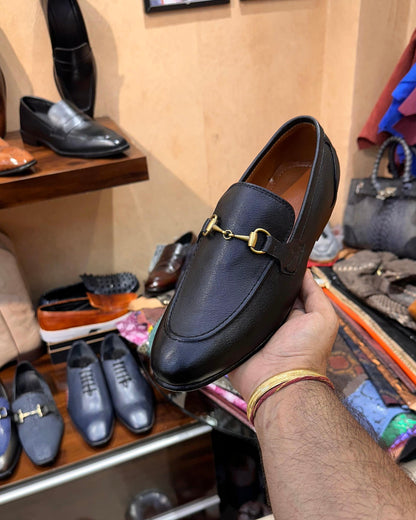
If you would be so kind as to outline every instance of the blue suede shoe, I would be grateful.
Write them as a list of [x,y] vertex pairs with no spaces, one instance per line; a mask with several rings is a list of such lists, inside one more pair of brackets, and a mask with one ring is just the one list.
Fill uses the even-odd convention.
[[7,478],[11,475],[19,459],[21,449],[14,423],[12,419],[12,413],[10,410],[10,406],[6,391],[0,381],[0,479]]
[[119,420],[130,430],[135,433],[142,433],[147,431],[152,428],[154,420],[154,413],[153,394],[151,388],[139,370],[137,363],[130,351],[121,338],[116,334],[109,334],[105,338],[101,346],[101,361],[110,392],[116,414]]
[[81,340],[75,342],[72,346],[67,359],[68,411],[74,424],[86,442],[92,446],[97,446],[107,443],[110,439],[113,431],[114,417],[111,400],[99,360],[87,343]]
[[61,442],[64,429],[64,422],[46,382],[37,370],[27,360],[18,364],[15,372],[12,408],[20,441],[25,452],[34,464],[42,466],[52,463],[57,456]]

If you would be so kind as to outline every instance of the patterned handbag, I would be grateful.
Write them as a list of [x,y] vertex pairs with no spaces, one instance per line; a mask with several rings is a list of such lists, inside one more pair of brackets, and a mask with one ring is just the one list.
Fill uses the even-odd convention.
[[[400,257],[416,259],[416,177],[411,175],[412,157],[412,152],[403,138],[392,136],[383,143],[378,152],[371,176],[366,178],[358,178],[352,179],[343,221],[345,244],[354,248],[387,251],[393,252]],[[380,164],[384,152],[391,147],[395,147],[399,144],[402,146],[405,154],[405,165],[402,177],[387,178],[378,176]]]

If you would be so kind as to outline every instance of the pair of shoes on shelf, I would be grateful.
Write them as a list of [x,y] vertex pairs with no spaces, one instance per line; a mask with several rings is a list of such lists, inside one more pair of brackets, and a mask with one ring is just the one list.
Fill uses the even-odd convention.
[[311,250],[327,224],[336,200],[339,178],[339,165],[335,150],[318,122],[310,116],[300,116],[289,121],[273,136],[249,167],[239,182],[231,186],[221,198],[213,214],[203,226],[193,253],[184,270],[174,296],[166,310],[156,331],[151,351],[151,366],[155,380],[164,388],[176,391],[190,391],[206,385],[237,367],[261,349],[286,319],[300,290]]
[[159,246],[156,251],[157,259],[152,266],[145,284],[145,291],[150,295],[155,295],[167,292],[175,288],[178,282],[182,270],[192,250],[192,246],[196,243],[196,237],[193,232],[187,232],[177,239],[174,243],[163,246]]
[[112,434],[114,422],[114,411],[122,424],[135,433],[144,433],[152,428],[154,420],[153,394],[149,385],[142,375],[134,358],[129,349],[117,334],[108,334],[102,342],[100,352],[101,362],[85,341],[77,341],[72,346],[67,359],[68,411],[74,424],[86,442],[92,446],[99,446],[109,441]]
[[40,328],[40,334],[43,340],[48,343],[55,343],[85,336],[94,333],[114,329],[118,321],[126,316],[129,312],[129,303],[136,299],[139,283],[136,276],[131,273],[117,273],[108,275],[81,275],[82,283],[75,284],[50,291],[41,296],[37,310],[37,316]]
[[50,389],[45,380],[29,361],[23,361],[17,365],[13,385],[13,392],[12,401],[10,406],[5,389],[0,384],[0,477],[6,477],[10,475],[16,464],[20,454],[21,445],[31,461],[36,465],[42,466],[50,464],[55,460],[59,450],[64,429],[64,423],[61,415],[57,407]]

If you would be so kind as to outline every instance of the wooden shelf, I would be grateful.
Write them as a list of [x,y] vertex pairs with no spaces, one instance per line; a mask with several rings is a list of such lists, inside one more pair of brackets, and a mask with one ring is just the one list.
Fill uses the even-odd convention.
[[130,149],[116,157],[101,159],[85,159],[60,156],[48,148],[30,146],[22,142],[19,131],[12,132],[6,135],[5,140],[11,145],[24,148],[32,154],[37,160],[37,164],[24,175],[0,177],[0,208],[6,208],[22,204],[91,191],[147,180],[148,174],[146,157],[141,151],[131,144],[130,140],[109,117],[97,118],[98,122],[114,130],[124,136],[130,143]]
[[[114,431],[110,441],[106,446],[94,448],[88,445],[83,439],[72,423],[66,408],[67,397],[66,370],[66,364],[53,365],[50,361],[49,356],[45,355],[33,364],[46,380],[53,394],[56,403],[65,423],[65,428],[61,446],[58,456],[53,465],[46,467],[39,467],[34,465],[23,451],[17,467],[12,476],[8,479],[0,481],[0,499],[3,490],[5,490],[11,485],[19,484],[35,477],[45,476],[58,470],[64,470],[75,464],[91,462],[100,457],[111,455],[116,449],[138,446],[142,443],[179,428],[195,424],[196,421],[183,413],[174,405],[166,401],[161,394],[156,394],[155,405],[155,424],[149,433],[138,435],[132,433],[119,422],[115,421]],[[12,394],[12,389],[15,365],[1,371],[1,379],[8,392],[9,398]]]

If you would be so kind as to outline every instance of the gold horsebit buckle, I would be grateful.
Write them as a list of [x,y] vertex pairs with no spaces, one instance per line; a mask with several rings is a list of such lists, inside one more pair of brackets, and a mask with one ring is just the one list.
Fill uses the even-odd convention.
[[16,412],[14,416],[15,422],[22,424],[24,422],[25,418],[30,416],[37,415],[40,417],[43,417],[49,413],[50,411],[47,406],[42,406],[39,404],[37,404],[36,408],[33,410],[26,412],[24,412],[20,409]]
[[255,248],[258,238],[258,233],[263,233],[267,236],[271,236],[269,232],[262,228],[258,228],[253,231],[248,235],[240,235],[233,233],[230,229],[224,230],[217,225],[218,217],[216,214],[213,214],[204,227],[201,235],[206,236],[212,231],[216,231],[222,234],[224,239],[227,240],[234,238],[247,242],[250,249],[253,253],[260,254],[264,254],[267,252],[262,250]]

